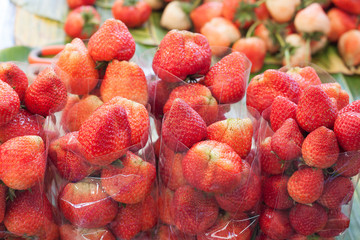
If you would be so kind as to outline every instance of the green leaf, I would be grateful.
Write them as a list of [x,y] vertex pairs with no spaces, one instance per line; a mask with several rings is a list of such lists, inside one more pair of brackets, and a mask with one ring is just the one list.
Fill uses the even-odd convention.
[[31,50],[33,50],[29,47],[21,46],[17,46],[9,48],[8,48],[1,50],[0,51],[0,62],[11,61],[27,62],[28,56]]

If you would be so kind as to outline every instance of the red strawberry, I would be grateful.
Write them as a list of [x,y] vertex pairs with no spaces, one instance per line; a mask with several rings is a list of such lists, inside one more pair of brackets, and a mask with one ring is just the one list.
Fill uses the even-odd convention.
[[274,99],[274,100],[271,106],[270,119],[271,126],[274,132],[275,131],[276,132],[283,124],[288,118],[296,119],[296,111],[297,105],[285,97],[279,96]]
[[282,125],[274,134],[271,139],[271,148],[280,159],[287,161],[299,157],[301,154],[301,147],[303,143],[304,138],[295,120],[289,117]]
[[136,1],[122,0],[119,0],[115,1],[112,7],[112,13],[115,19],[118,19],[122,21],[127,27],[132,28],[138,27],[142,26],[145,22],[147,22],[149,18],[152,11],[152,9],[148,2],[141,0]]
[[32,84],[27,88],[25,95],[25,105],[28,111],[34,114],[38,114],[43,116],[47,116],[52,113],[62,110],[65,106],[67,99],[67,93],[66,88],[64,84],[57,73],[51,67],[47,67],[47,68],[40,72]]
[[126,150],[130,145],[131,141],[131,130],[126,112],[123,107],[116,105],[106,105],[104,104],[95,111],[82,125],[79,131],[78,140],[83,149],[83,153],[87,161],[93,164],[102,165],[107,165],[114,161],[124,154]]
[[356,0],[332,0],[332,1],[335,5],[336,6],[341,9],[350,13],[356,14],[360,14],[360,2]]
[[15,91],[18,95],[21,102],[22,101],[24,97],[26,89],[27,89],[28,85],[28,79],[25,73],[15,64],[11,62],[2,62],[4,63],[0,63],[0,79],[10,85]]
[[274,53],[278,51],[280,47],[278,43],[271,37],[271,33],[266,25],[262,23],[261,23],[255,28],[254,35],[260,38],[265,42],[267,51],[271,53]]
[[164,106],[163,111],[165,115],[170,109],[173,103],[176,98],[180,98],[188,104],[203,118],[207,125],[209,125],[214,122],[215,122],[218,115],[218,104],[216,100],[212,95],[210,90],[205,86],[197,83],[195,84],[189,84],[176,87],[171,93],[167,101]]
[[168,188],[165,187],[161,187],[160,190],[158,200],[159,219],[165,224],[174,225],[173,217],[171,211],[171,205],[173,200],[174,192]]
[[[2,223],[4,219],[6,207],[6,202],[8,189],[5,185],[1,184],[0,185],[0,223]],[[0,231],[1,233],[1,229]]]
[[346,215],[341,212],[341,209],[330,209],[328,213],[328,219],[325,227],[321,230],[316,233],[321,237],[324,238],[334,237],[339,235],[346,230],[349,226],[350,220]]
[[64,26],[64,30],[66,34],[72,38],[88,39],[98,30],[100,23],[100,15],[93,6],[80,6],[70,12],[66,18]]
[[155,81],[151,81],[149,84],[149,101],[148,101],[151,106],[151,111],[155,116],[158,119],[162,119],[163,111],[164,106],[168,99],[170,94],[174,88],[178,86],[176,83],[171,83],[161,80],[157,80]]
[[239,157],[239,155],[229,146],[227,144],[211,140],[203,141],[196,144],[187,152],[182,162],[183,174],[187,181],[193,186],[205,192],[218,193],[225,193],[233,190],[238,186],[246,182],[249,174],[249,165]]
[[212,19],[216,17],[220,17],[221,15],[223,3],[221,2],[206,2],[191,11],[190,16],[191,19],[195,29],[195,32],[200,32],[200,30],[204,24],[208,22]]
[[272,104],[273,100],[278,96],[286,97],[290,100],[296,103],[299,98],[299,94],[300,90],[299,85],[291,76],[285,73],[281,72],[277,70],[266,70],[263,74],[255,76],[251,81],[247,89],[247,105],[257,109],[260,113]]
[[143,71],[139,66],[134,63],[125,61],[119,61],[115,59],[108,64],[105,75],[100,88],[101,97],[104,102],[109,102],[113,97],[120,96],[132,100],[141,104],[146,105],[148,101],[148,90],[147,81]]
[[73,239],[80,240],[116,240],[113,234],[106,228],[100,228],[90,229],[82,228],[78,228],[69,224],[63,224],[60,228],[60,236],[62,240],[75,240]]
[[20,107],[20,100],[18,95],[10,85],[3,81],[0,81],[0,100],[1,98],[0,105],[0,126],[7,123],[17,115],[19,111]]
[[0,126],[0,142],[4,143],[5,142],[13,138],[21,136],[30,135],[34,135],[43,136],[43,125],[45,121],[46,120],[42,117],[37,115],[33,115],[26,110],[24,109],[20,109],[19,113],[10,121],[6,124]]
[[290,162],[282,160],[272,151],[271,146],[271,137],[267,137],[264,141],[261,142],[259,149],[259,155],[260,153],[259,159],[261,166],[261,170],[266,173],[275,175],[276,174],[280,174],[284,172],[290,165]]
[[345,177],[352,177],[358,174],[360,170],[360,153],[358,152],[345,152],[347,153],[343,153],[339,154],[339,157],[337,161],[333,167],[334,171],[338,174]]
[[70,9],[71,7],[71,9],[75,8],[85,5],[92,5],[94,4],[96,0],[67,0],[67,3]]
[[108,166],[102,170],[101,177],[101,183],[103,188],[110,197],[119,202],[127,204],[134,204],[140,202],[150,193],[151,189],[156,177],[156,171],[155,166],[145,161],[140,157],[128,151],[125,157],[119,160],[120,167],[112,166]]
[[304,90],[300,98],[297,108],[296,119],[300,127],[306,131],[310,132],[322,126],[329,128],[333,127],[335,120],[337,116],[337,110],[328,96],[319,86],[310,86]]
[[107,19],[95,34],[92,35],[89,41],[88,45],[89,53],[95,61],[110,61],[116,59],[120,61],[124,60],[128,61],[132,58],[135,52],[135,42],[133,38],[125,24],[119,20],[113,19]]
[[215,200],[213,197],[207,196],[202,192],[194,189],[190,186],[182,186],[176,190],[172,203],[172,211],[174,219],[175,226],[179,228],[182,231],[188,234],[197,234],[203,232],[213,225],[217,219],[219,210]]
[[277,175],[273,176],[268,177],[270,178],[265,179],[262,187],[263,193],[263,199],[266,205],[272,208],[279,209],[288,209],[292,207],[293,205],[293,201],[289,195],[287,191],[287,184],[289,180],[289,177],[285,175],[284,176],[280,175]]
[[197,236],[193,235],[188,235],[180,231],[174,226],[165,225],[161,225],[158,230],[155,237],[155,240],[195,240]]
[[302,168],[297,171],[293,173],[288,182],[287,189],[290,196],[297,202],[305,204],[310,204],[317,200],[321,195],[323,191],[324,185],[324,175],[320,169],[315,169],[306,167],[308,168]]
[[208,139],[217,141],[225,143],[232,147],[241,158],[245,158],[251,150],[253,131],[253,126],[252,122],[249,118],[243,119],[238,119],[230,118],[230,119],[219,121],[214,123],[207,127],[207,131]]
[[299,84],[301,91],[305,90],[308,86],[315,85],[320,85],[321,83],[321,81],[315,69],[309,66],[305,66],[307,67],[299,68],[301,67],[296,67],[290,68],[287,72],[288,74],[292,76],[295,81]]
[[69,183],[63,188],[58,197],[59,207],[65,218],[71,222],[75,226],[87,228],[98,228],[103,227],[114,219],[117,213],[117,203],[108,196],[102,188],[99,180],[93,179],[85,179],[76,183]]
[[334,98],[336,101],[338,110],[342,110],[341,109],[349,104],[349,97],[348,93],[344,90],[341,89],[341,85],[338,83],[326,83],[319,85],[321,89],[325,91],[325,92],[330,98]]
[[218,101],[220,103],[234,103],[240,101],[244,97],[246,88],[246,80],[249,74],[249,69],[250,65],[245,55],[241,53],[237,52],[233,52],[223,58],[212,67],[206,75],[204,80],[204,84],[209,87],[213,95]]
[[6,142],[0,146],[0,178],[8,187],[19,190],[24,190],[34,186],[37,182],[41,182],[44,178],[46,163],[45,149],[43,140],[38,136],[23,136],[14,138]]
[[147,231],[154,227],[157,221],[157,213],[156,202],[152,196],[148,195],[144,201],[136,204],[119,205],[118,213],[114,221],[110,223],[110,228],[114,234],[118,239],[131,239],[141,231]]
[[323,192],[321,196],[317,201],[319,203],[325,207],[329,208],[330,209],[335,209],[341,207],[341,205],[346,204],[350,201],[353,195],[354,191],[354,187],[352,182],[349,178],[345,177],[337,176],[339,177],[331,178],[331,177],[326,180],[325,183]]
[[69,92],[74,94],[83,95],[87,94],[93,90],[96,86],[98,82],[99,76],[98,72],[95,68],[95,63],[92,59],[82,40],[74,38],[71,43],[67,44],[60,54],[58,59],[56,65],[59,69],[58,73],[60,77],[65,84]]
[[289,217],[291,225],[295,230],[296,232],[307,236],[319,231],[325,227],[328,218],[326,210],[320,204],[315,203],[311,205],[296,204],[290,211]]
[[291,237],[294,231],[290,224],[289,217],[289,213],[288,211],[276,210],[270,208],[266,208],[260,215],[259,222],[260,228],[269,238],[274,239],[287,239]]
[[255,0],[224,0],[223,3],[222,14],[225,18],[234,23],[238,27],[245,28],[249,27],[250,24],[253,19],[251,19],[251,15],[246,17],[242,18],[242,14],[246,15],[247,14],[242,12],[244,11],[242,8],[248,9],[245,7],[249,7],[251,9],[248,11],[254,11],[254,8],[251,8],[253,3],[255,3]]
[[340,38],[337,45],[338,49],[338,50],[346,65],[352,68],[360,64],[360,57],[359,52],[360,52],[359,48],[360,44],[360,30],[350,30],[343,34]]
[[266,46],[265,42],[261,38],[255,37],[250,37],[248,38],[242,38],[238,40],[234,43],[232,47],[232,51],[236,51],[244,53],[249,60],[250,60],[252,64],[251,67],[251,73],[253,73],[257,72],[261,70],[264,64],[264,60],[266,55]]
[[158,76],[161,79],[168,82],[176,82],[180,80],[184,80],[187,76],[196,74],[205,75],[209,70],[211,62],[211,50],[207,39],[203,35],[186,31],[171,30],[161,41],[157,51],[153,59],[152,66],[155,72]]
[[355,101],[344,107],[344,108],[339,111],[339,115],[343,114],[341,113],[350,112],[355,112],[360,113],[360,100],[357,100]]
[[340,115],[339,115],[335,122],[334,129],[339,145],[346,151],[356,151],[360,149],[360,113],[352,112],[346,112]]
[[[261,182],[259,177],[255,174],[251,174],[244,183],[235,188],[234,190],[223,194],[216,194],[215,197],[220,207],[225,210],[232,213],[236,213],[248,211],[254,209],[259,202],[261,197]],[[247,167],[250,168],[249,164]]]
[[334,42],[338,41],[341,35],[350,30],[356,28],[356,18],[355,16],[343,11],[340,9],[334,7],[330,9],[327,13],[330,23],[331,26],[330,31],[327,35],[329,41]]

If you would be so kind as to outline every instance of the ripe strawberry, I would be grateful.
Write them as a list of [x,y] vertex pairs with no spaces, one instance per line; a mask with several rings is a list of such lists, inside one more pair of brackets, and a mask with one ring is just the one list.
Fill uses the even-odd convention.
[[338,41],[341,36],[341,35],[350,30],[356,28],[356,17],[353,15],[347,13],[338,8],[335,7],[330,9],[327,13],[327,15],[330,21],[330,25],[331,25],[330,31],[327,36],[329,40],[329,41],[334,42]]
[[341,89],[341,85],[338,83],[325,83],[318,86],[331,98],[334,98],[336,101],[338,110],[342,110],[341,109],[349,104],[349,97],[348,93],[344,90]]
[[[1,184],[0,185],[0,223],[2,223],[4,219],[6,208],[6,202],[8,189],[5,185]],[[0,231],[1,233],[1,229]]]
[[112,13],[115,19],[121,20],[127,27],[132,28],[139,27],[143,25],[149,18],[152,11],[152,9],[150,5],[145,1],[141,0],[134,1],[124,0],[119,0],[115,1],[112,7]]
[[321,169],[315,169],[308,167],[302,168],[294,172],[290,178],[287,185],[287,189],[289,194],[296,202],[306,204],[310,204],[318,200],[321,195],[323,191],[324,185],[324,176]]
[[25,73],[15,64],[11,62],[2,62],[4,63],[0,63],[0,80],[7,83],[8,84],[13,88],[18,95],[21,102],[23,100],[25,93],[26,90],[28,86],[28,79]]
[[296,119],[300,127],[306,131],[310,132],[322,126],[329,128],[333,127],[335,120],[337,116],[337,110],[331,100],[325,92],[318,86],[310,86],[304,90],[300,98],[297,108]]
[[265,42],[267,51],[271,53],[274,53],[278,51],[280,47],[278,43],[276,41],[275,42],[271,36],[272,33],[270,32],[268,28],[264,23],[260,23],[255,29],[254,34],[255,36],[260,38]]
[[9,140],[0,146],[0,179],[9,187],[18,190],[24,190],[34,186],[37,182],[41,182],[44,178],[46,163],[45,149],[43,140],[38,136],[21,136]]
[[263,199],[266,205],[272,208],[277,209],[288,209],[292,207],[293,205],[293,201],[289,195],[287,191],[287,184],[289,180],[289,177],[285,175],[284,176],[280,175],[276,175],[268,177],[264,180],[262,188],[263,194]]
[[37,115],[33,115],[26,110],[24,109],[20,109],[19,113],[11,120],[6,124],[0,126],[0,142],[4,143],[5,142],[13,138],[21,136],[30,135],[34,135],[43,136],[43,125],[45,121],[46,120],[42,117]]
[[93,34],[89,40],[88,47],[89,53],[95,61],[110,61],[116,59],[120,61],[124,60],[128,61],[132,58],[135,52],[135,42],[133,38],[125,24],[119,20],[113,19],[107,19],[95,34]]
[[279,96],[274,99],[274,100],[271,106],[270,118],[271,128],[276,132],[283,124],[288,118],[296,119],[296,111],[297,105],[285,97]]
[[100,15],[93,6],[81,6],[69,12],[66,18],[64,26],[64,30],[66,34],[72,38],[88,39],[98,30],[100,23]]
[[75,240],[73,239],[80,240],[116,240],[116,239],[112,233],[106,228],[97,228],[93,229],[79,228],[69,224],[63,224],[60,228],[60,238],[63,240]]
[[71,9],[86,5],[92,5],[94,4],[96,0],[67,0],[67,3],[70,9],[71,7]]
[[319,236],[324,238],[335,237],[339,235],[346,230],[349,226],[350,220],[346,215],[341,212],[341,209],[330,209],[328,213],[328,218],[327,222],[325,226],[322,230],[318,231],[317,233]]
[[104,102],[107,102],[116,96],[120,96],[139,103],[145,105],[147,104],[148,98],[148,92],[147,81],[143,71],[139,66],[134,63],[123,61],[113,60],[108,64],[104,78],[102,82],[100,90],[101,96]]
[[[248,176],[246,181],[231,191],[223,194],[215,194],[215,197],[220,207],[225,210],[232,213],[237,213],[244,212],[252,210],[256,207],[260,200],[261,196],[261,183],[260,178],[256,175],[252,173],[252,174]],[[249,169],[251,165],[245,164]]]
[[121,106],[117,105],[109,105],[103,104],[81,125],[78,136],[78,140],[83,149],[82,151],[87,161],[93,164],[102,165],[108,165],[124,154],[126,150],[130,145],[131,141],[131,130],[125,109]]
[[59,55],[56,65],[59,69],[55,69],[58,73],[62,81],[65,83],[66,87],[70,93],[81,95],[87,94],[94,89],[98,82],[99,77],[98,72],[95,68],[95,63],[92,59],[82,40],[74,38],[71,43],[67,44],[63,50]]
[[[224,0],[223,3],[222,11],[222,15],[228,20],[232,22],[236,25],[237,28],[248,28],[250,25],[253,19],[251,19],[251,15],[247,17],[248,12],[244,13],[243,13],[244,9],[243,8],[247,9],[247,7],[251,9],[247,11],[255,11],[251,4],[255,3],[255,0]],[[247,16],[244,17],[242,16],[243,14]]]
[[213,193],[225,193],[233,190],[237,187],[246,182],[249,174],[249,165],[239,157],[239,156],[231,147],[226,144],[212,140],[207,140],[195,144],[187,153],[183,159],[182,163],[183,173],[187,181],[193,186],[203,191]]
[[180,98],[188,104],[203,118],[207,125],[209,125],[214,122],[215,122],[218,115],[218,104],[216,100],[212,95],[209,89],[203,85],[196,83],[197,84],[182,85],[175,88],[171,93],[163,109],[165,115],[170,109],[173,103],[176,98]]
[[360,14],[360,2],[356,0],[332,0],[332,1],[335,5],[337,7],[347,12],[355,14]]
[[65,106],[67,99],[67,93],[66,88],[59,75],[51,67],[47,67],[47,68],[40,72],[34,81],[28,88],[26,91],[24,101],[25,101],[25,105],[28,111],[34,114],[38,114],[43,116],[47,116],[52,113],[62,110]]
[[356,151],[360,149],[360,113],[354,112],[345,112],[337,117],[334,127],[334,131],[336,135],[339,145],[346,151]]
[[243,98],[245,94],[246,84],[246,80],[249,73],[249,69],[250,65],[248,62],[248,60],[244,54],[237,52],[233,52],[222,59],[213,66],[206,75],[204,81],[205,85],[209,87],[214,97],[221,103],[227,104],[228,103],[234,103],[239,101]]
[[272,151],[271,146],[271,137],[268,137],[260,143],[259,151],[260,157],[259,155],[259,159],[261,166],[261,170],[266,173],[274,175],[283,173],[290,165],[290,163],[291,162],[282,160]]
[[253,73],[257,72],[261,70],[264,64],[264,60],[266,55],[266,43],[261,38],[255,37],[251,37],[247,38],[242,38],[238,40],[234,43],[232,47],[232,51],[236,51],[244,53],[246,56],[251,62],[252,63],[251,68],[251,73]]
[[293,67],[288,70],[287,73],[292,76],[295,81],[299,84],[301,91],[301,92],[311,85],[321,85],[322,82],[321,81],[315,69],[309,66],[307,66],[302,68],[298,67]]
[[360,48],[360,30],[350,30],[345,33],[339,38],[338,45],[338,50],[346,65],[350,67],[354,67],[360,64],[360,54],[359,56]]
[[214,123],[207,127],[207,134],[209,140],[213,140],[227,144],[234,149],[237,154],[242,158],[245,158],[251,150],[253,131],[253,126],[252,122],[249,118],[241,119],[230,118],[230,119],[219,121]]
[[205,231],[215,223],[218,216],[219,209],[214,198],[206,195],[202,192],[195,189],[188,185],[180,187],[176,191],[172,203],[172,208],[171,210],[173,215],[175,226],[185,233],[194,235]]
[[209,70],[211,62],[211,51],[208,40],[203,35],[186,31],[170,30],[162,40],[153,59],[152,66],[154,71],[158,76],[161,79],[168,82],[176,82],[180,79],[184,81],[187,76],[196,74],[205,75]]
[[149,100],[148,102],[151,106],[151,111],[157,119],[162,119],[163,115],[163,109],[165,104],[168,99],[170,94],[174,88],[178,86],[176,83],[171,83],[161,80],[157,80],[155,81],[151,81],[150,80],[148,89],[149,91]]
[[278,157],[283,160],[288,161],[301,156],[301,147],[303,143],[304,138],[295,120],[289,117],[282,125],[274,134],[271,139],[271,148]]
[[223,4],[222,2],[206,2],[197,7],[190,12],[190,17],[195,29],[195,32],[200,32],[200,31],[204,24],[208,22],[212,19],[216,17],[220,17],[221,15]]
[[296,232],[307,236],[319,231],[325,227],[328,218],[326,210],[320,204],[315,203],[311,205],[297,204],[290,210],[289,217],[291,225],[295,230]]
[[360,100],[356,100],[349,104],[339,111],[339,115],[340,115],[346,112],[355,112],[360,113]]
[[110,223],[110,228],[114,234],[118,239],[131,239],[141,231],[147,231],[154,227],[157,221],[157,213],[156,202],[152,196],[148,195],[144,201],[136,204],[119,205],[118,213],[114,221]]
[[122,203],[129,204],[134,204],[140,202],[150,193],[151,189],[156,177],[156,171],[155,167],[150,163],[145,161],[140,157],[128,151],[125,156],[118,161],[121,161],[120,167],[114,166],[108,166],[102,170],[101,175],[101,183],[103,188],[108,195],[115,200]]
[[169,225],[161,225],[158,230],[155,237],[155,240],[195,240],[197,236],[193,235],[188,235],[178,230],[175,226]]
[[264,110],[271,105],[273,101],[277,96],[281,96],[286,97],[290,100],[296,103],[299,98],[299,94],[300,90],[299,85],[291,76],[285,73],[281,72],[277,70],[267,70],[262,74],[253,77],[247,89],[247,106],[253,107],[261,113]]
[[319,203],[325,207],[329,208],[330,209],[335,209],[341,207],[341,205],[346,204],[350,201],[353,195],[354,191],[354,187],[352,182],[349,178],[345,177],[337,176],[339,177],[331,178],[331,177],[326,180],[325,183],[323,192],[321,196],[317,201]]
[[58,199],[60,209],[66,219],[76,226],[86,228],[100,228],[111,222],[115,217],[118,210],[117,203],[108,196],[102,188],[99,180],[93,179],[85,179],[76,183],[67,183],[60,193]]
[[259,220],[260,229],[270,238],[273,239],[287,239],[291,237],[293,235],[294,231],[290,224],[289,217],[289,212],[287,211],[279,210],[275,210],[270,208],[266,208],[261,212]]
[[0,126],[6,124],[18,114],[20,107],[20,100],[18,95],[10,85],[3,81],[0,81],[0,100],[1,98],[0,107]]
[[358,152],[345,152],[347,153],[343,153],[339,154],[339,157],[337,161],[333,167],[332,167],[334,171],[338,174],[345,177],[352,177],[358,174],[360,170],[360,153]]
[[174,225],[173,217],[171,211],[171,206],[173,199],[174,193],[175,192],[166,187],[161,187],[159,193],[158,202],[159,218],[161,221],[162,222],[169,225]]

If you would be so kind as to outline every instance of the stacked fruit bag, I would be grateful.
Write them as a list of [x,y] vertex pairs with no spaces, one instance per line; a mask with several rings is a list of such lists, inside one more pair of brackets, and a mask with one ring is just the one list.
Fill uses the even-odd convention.
[[262,173],[262,195],[263,205],[259,220],[261,232],[258,239],[307,239],[311,236],[315,239],[333,239],[343,233],[349,226],[349,218],[352,204],[351,200],[358,177],[360,166],[360,121],[359,100],[349,104],[349,96],[332,77],[314,66],[288,67],[278,70],[268,70],[252,79],[247,90],[247,105],[253,107],[262,113],[263,120],[259,132],[259,157]]

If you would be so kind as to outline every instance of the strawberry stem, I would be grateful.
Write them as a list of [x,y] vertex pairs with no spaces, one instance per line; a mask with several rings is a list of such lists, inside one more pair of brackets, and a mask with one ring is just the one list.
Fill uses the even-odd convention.
[[262,22],[259,21],[257,21],[251,25],[248,30],[246,34],[246,38],[248,38],[252,36],[257,26]]
[[285,49],[284,52],[285,65],[290,65],[290,53],[289,48],[286,47],[286,44],[284,40],[281,35],[277,32],[276,34],[275,32],[275,36],[279,43],[281,47],[281,48]]

